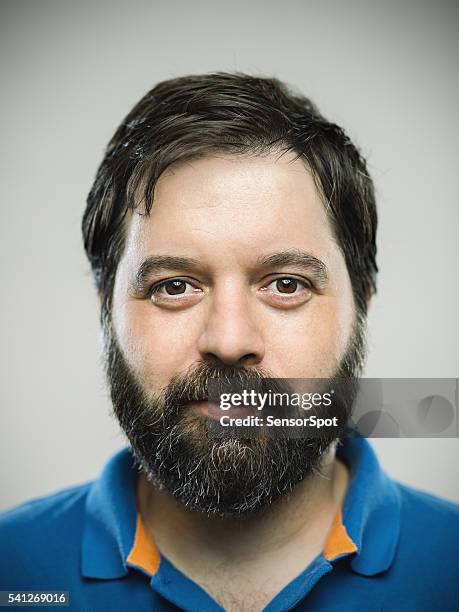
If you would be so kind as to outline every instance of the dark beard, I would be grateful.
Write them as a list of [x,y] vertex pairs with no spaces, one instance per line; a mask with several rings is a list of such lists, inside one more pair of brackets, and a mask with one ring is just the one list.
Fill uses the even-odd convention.
[[[263,380],[271,376],[260,368],[230,367],[221,364],[200,363],[191,371],[175,376],[162,392],[153,397],[148,394],[127,363],[119,347],[111,326],[106,325],[104,334],[106,372],[110,388],[114,412],[129,441],[136,461],[150,482],[165,489],[188,508],[226,516],[246,516],[267,507],[275,501],[291,492],[297,484],[318,470],[325,453],[337,439],[336,434],[295,438],[255,437],[248,439],[229,437],[220,440],[211,435],[206,418],[187,409],[186,403],[199,401],[208,397],[208,380],[213,379],[238,380],[242,389],[252,384],[263,385]],[[363,317],[358,317],[346,352],[333,379],[355,381],[362,369],[365,352],[365,322]],[[340,404],[341,418],[347,421],[357,391],[353,383],[346,386],[346,396]]]

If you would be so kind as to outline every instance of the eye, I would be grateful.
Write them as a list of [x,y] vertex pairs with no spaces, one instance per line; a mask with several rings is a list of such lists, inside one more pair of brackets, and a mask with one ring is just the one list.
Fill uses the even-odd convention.
[[162,291],[168,295],[177,295],[184,294],[186,291],[188,283],[185,281],[178,279],[174,280],[171,280],[164,283],[158,287],[157,292]]
[[277,292],[287,294],[291,294],[295,293],[298,287],[299,283],[297,279],[285,277],[287,278],[283,278],[279,279],[270,284],[275,286]]
[[150,291],[150,299],[153,303],[160,304],[172,304],[184,301],[187,301],[197,295],[202,293],[201,289],[197,288],[188,281],[184,280],[185,279],[173,278],[154,285]]
[[286,307],[299,305],[308,301],[313,296],[312,286],[306,279],[302,280],[298,278],[289,276],[283,276],[273,280],[268,284],[261,288],[263,297],[275,305]]
[[273,280],[266,288],[270,288],[279,294],[287,295],[291,295],[299,293],[301,291],[306,290],[310,291],[312,289],[306,281],[302,281],[296,278],[292,277],[283,277]]

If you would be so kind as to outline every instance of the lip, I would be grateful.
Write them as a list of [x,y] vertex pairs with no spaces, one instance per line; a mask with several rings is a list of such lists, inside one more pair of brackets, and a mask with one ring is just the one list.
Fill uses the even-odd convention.
[[189,408],[208,418],[219,421],[222,416],[228,416],[232,418],[242,418],[254,414],[253,408],[245,406],[231,406],[229,409],[223,410],[217,403],[206,400],[195,402],[188,403]]

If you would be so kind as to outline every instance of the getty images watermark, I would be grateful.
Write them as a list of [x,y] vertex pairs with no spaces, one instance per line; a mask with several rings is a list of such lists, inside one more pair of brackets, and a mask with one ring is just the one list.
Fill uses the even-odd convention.
[[[324,418],[313,414],[306,416],[293,416],[293,409],[300,408],[305,411],[309,411],[313,408],[328,408],[332,405],[333,389],[327,392],[302,393],[294,392],[278,392],[271,390],[264,392],[258,392],[253,389],[245,389],[240,393],[221,393],[219,399],[219,407],[223,412],[219,420],[222,427],[235,426],[249,426],[283,427],[287,426],[300,427],[310,427],[319,429],[325,427],[338,427],[338,416]],[[290,412],[290,416],[275,416],[275,412],[279,413],[279,409],[282,409],[282,414]],[[249,413],[249,414],[238,416],[233,415],[239,411]],[[266,414],[269,408],[274,410],[274,414]],[[250,414],[250,411],[256,411],[260,414]],[[264,416],[260,416],[262,410],[265,410]],[[228,415],[223,413],[229,411]]]
[[458,405],[458,379],[333,379],[264,379],[249,382],[237,379],[215,379],[209,382],[209,402],[213,408],[212,419],[208,419],[211,434],[216,436],[245,437],[336,437],[353,434],[368,437],[412,438],[447,437],[457,437],[459,432]]

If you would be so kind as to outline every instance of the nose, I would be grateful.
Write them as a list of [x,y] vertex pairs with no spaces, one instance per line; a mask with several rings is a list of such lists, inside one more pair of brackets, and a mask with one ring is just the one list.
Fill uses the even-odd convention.
[[265,347],[260,328],[249,304],[250,299],[241,289],[236,296],[235,291],[221,292],[220,295],[215,294],[212,302],[209,306],[209,313],[199,340],[198,347],[202,360],[213,361],[217,360],[231,366],[247,366],[259,364],[263,359],[265,352]]

